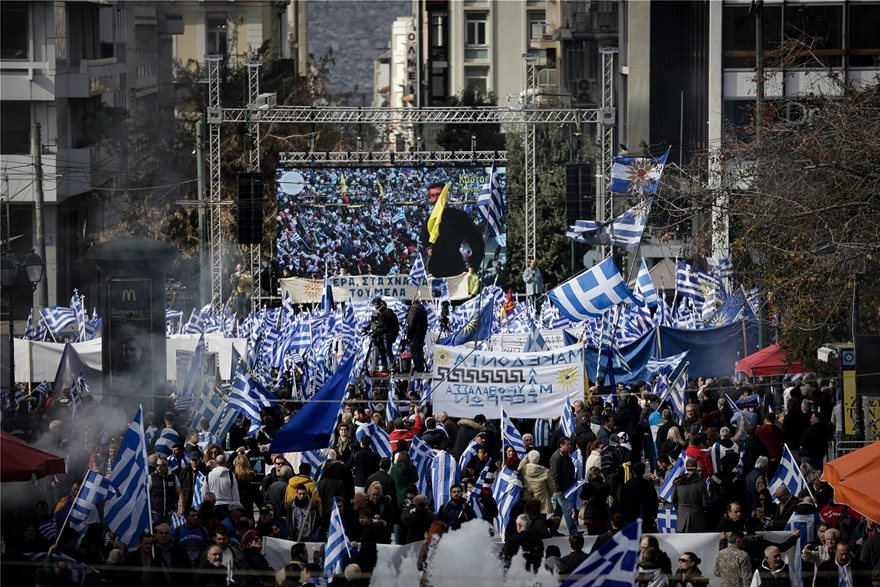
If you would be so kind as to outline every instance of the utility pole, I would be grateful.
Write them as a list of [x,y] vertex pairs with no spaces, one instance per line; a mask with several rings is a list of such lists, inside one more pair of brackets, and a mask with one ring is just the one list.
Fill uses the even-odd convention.
[[[35,203],[35,237],[37,253],[48,268],[46,251],[45,234],[45,224],[43,215],[44,209],[43,172],[41,158],[41,128],[39,123],[34,123],[31,128],[31,151],[33,159],[36,202]],[[36,288],[37,296],[35,307],[40,308],[48,307],[48,284],[47,271],[44,270],[41,280]]]
[[205,197],[204,152],[204,120],[200,118],[196,123],[196,147],[198,206],[199,270],[199,306],[202,307],[211,301],[210,269],[208,265],[207,242],[207,229],[205,213],[206,202]]
[[751,8],[755,13],[755,27],[756,72],[755,76],[756,82],[755,127],[755,140],[759,143],[761,136],[761,128],[763,124],[764,81],[763,60],[763,0],[753,0]]

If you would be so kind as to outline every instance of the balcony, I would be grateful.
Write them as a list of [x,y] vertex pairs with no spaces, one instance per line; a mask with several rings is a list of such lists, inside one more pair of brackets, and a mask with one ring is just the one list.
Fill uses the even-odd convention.
[[611,0],[601,0],[592,2],[587,11],[582,3],[564,3],[562,22],[553,34],[559,40],[567,40],[610,39],[616,37],[618,30],[618,2]]
[[64,98],[86,98],[122,89],[122,80],[127,71],[127,66],[123,63],[118,63],[115,57],[101,59],[83,59],[78,68],[69,68],[64,73],[60,69],[56,77],[56,96]]

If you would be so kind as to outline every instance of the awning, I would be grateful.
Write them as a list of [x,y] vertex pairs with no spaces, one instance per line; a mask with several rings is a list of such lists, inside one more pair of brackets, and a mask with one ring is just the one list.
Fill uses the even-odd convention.
[[736,362],[736,372],[743,372],[752,377],[789,374],[787,373],[802,373],[807,371],[799,361],[789,362],[785,352],[778,344],[774,344],[758,351]]
[[834,488],[834,501],[849,506],[860,513],[875,521],[880,521],[880,466],[880,442],[875,442],[865,447],[826,463],[822,478]]
[[66,466],[63,458],[54,455],[32,447],[16,437],[5,432],[0,432],[0,482],[30,481],[33,476],[40,478],[50,474],[62,474],[66,472]]

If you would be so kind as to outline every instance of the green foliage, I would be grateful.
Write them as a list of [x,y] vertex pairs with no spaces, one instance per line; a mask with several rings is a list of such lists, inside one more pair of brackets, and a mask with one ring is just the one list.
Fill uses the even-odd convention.
[[[505,148],[505,139],[498,124],[477,124],[473,125],[451,124],[446,126],[438,133],[437,142],[444,150],[459,151],[470,151],[472,147],[472,137],[476,138],[476,150],[501,150]],[[493,94],[485,94],[472,88],[464,89],[460,96],[452,97],[447,101],[447,106],[467,108],[472,107],[496,106],[496,101]]]

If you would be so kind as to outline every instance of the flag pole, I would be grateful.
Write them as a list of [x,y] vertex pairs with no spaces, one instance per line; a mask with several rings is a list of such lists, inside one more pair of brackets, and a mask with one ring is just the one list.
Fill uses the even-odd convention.
[[[142,404],[139,404],[139,411],[141,418],[142,435],[140,435],[142,440],[141,446],[145,465],[147,465],[147,474],[148,472],[148,458],[144,432],[144,426],[145,422]],[[149,531],[151,535],[153,533],[152,510],[150,496],[149,487],[146,493],[146,497],[149,525]]]
[[68,525],[69,519],[72,512],[73,508],[79,497],[85,483],[87,476],[90,471],[91,470],[87,469],[76,495],[74,499],[70,504],[70,508],[69,509],[62,525],[59,529],[58,527],[55,543],[56,547],[60,540],[63,529]]

